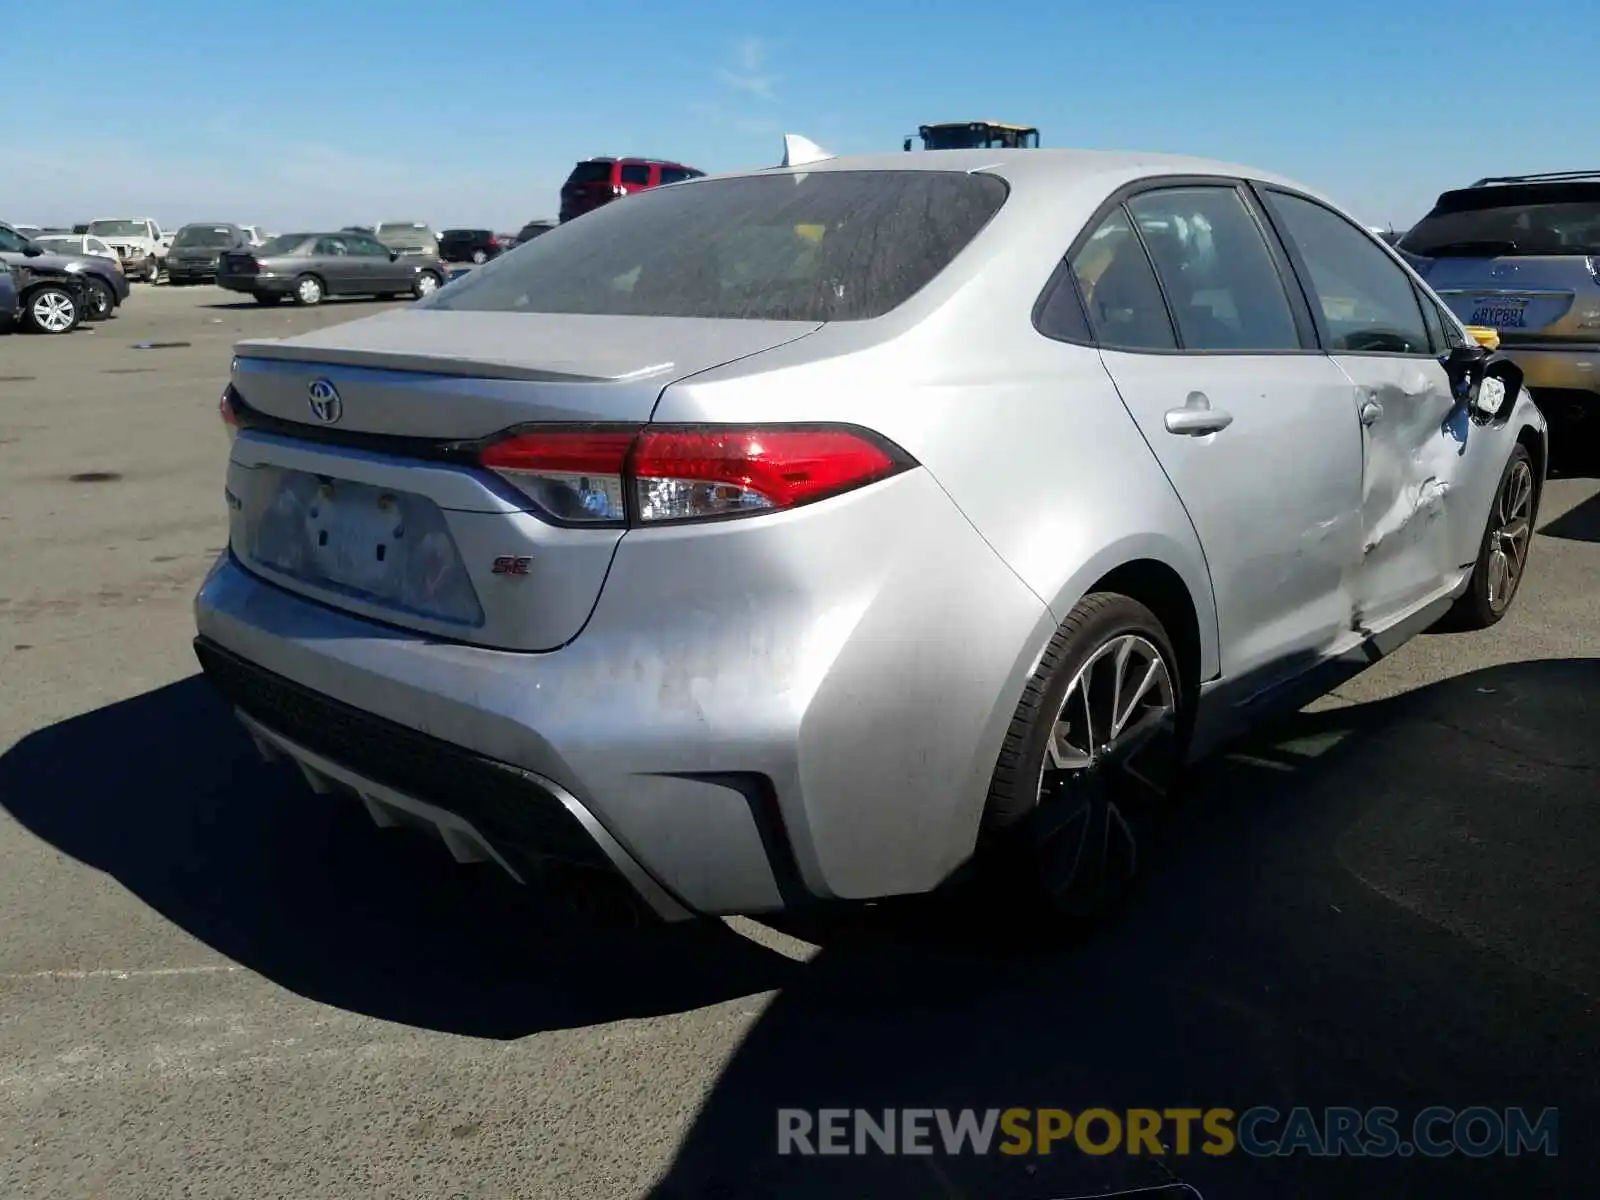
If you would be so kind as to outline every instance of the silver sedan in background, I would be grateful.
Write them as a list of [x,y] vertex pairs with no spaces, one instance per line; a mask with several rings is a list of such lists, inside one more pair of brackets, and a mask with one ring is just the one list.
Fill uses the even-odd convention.
[[436,256],[400,254],[368,234],[344,231],[333,233],[290,233],[276,236],[259,247],[234,249],[222,254],[216,268],[216,284],[223,288],[251,295],[260,304],[274,304],[288,298],[301,305],[316,305],[327,297],[374,296],[383,298],[428,296],[448,279],[448,270]]
[[221,409],[234,434],[226,482],[232,535],[196,600],[199,660],[267,755],[294,759],[317,787],[356,795],[379,822],[427,825],[461,859],[491,859],[521,879],[549,869],[615,882],[661,917],[773,910],[933,890],[975,861],[1051,919],[1089,919],[1118,903],[1144,866],[1185,764],[1273,708],[1299,703],[1444,617],[1465,628],[1494,625],[1517,595],[1544,478],[1547,433],[1514,367],[1479,342],[1393,251],[1323,196],[1273,174],[1207,160],[1095,152],[982,150],[832,159],[663,187],[552,230],[406,309],[281,340],[241,342]]

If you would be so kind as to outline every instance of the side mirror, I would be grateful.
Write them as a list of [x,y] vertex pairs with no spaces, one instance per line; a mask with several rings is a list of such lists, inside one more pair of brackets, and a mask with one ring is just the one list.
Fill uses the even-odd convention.
[[400,256],[399,252],[394,250],[388,251],[390,262],[395,262],[399,260]]
[[912,150],[913,144],[913,138],[908,137],[903,140],[903,151],[908,152]]
[[45,252],[43,248],[36,243],[29,241],[24,247],[22,252],[25,257],[32,258],[43,256]]

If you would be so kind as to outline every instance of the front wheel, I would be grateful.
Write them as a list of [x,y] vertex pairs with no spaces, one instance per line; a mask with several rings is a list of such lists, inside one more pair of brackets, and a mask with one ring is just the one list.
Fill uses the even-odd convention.
[[436,292],[441,284],[440,276],[430,271],[423,271],[417,276],[414,286],[414,294],[417,299],[422,299]]
[[1093,593],[1079,602],[1057,630],[1013,717],[991,782],[986,813],[985,847],[999,888],[1019,897],[1024,909],[1073,923],[1089,923],[1116,909],[1132,889],[1169,812],[1186,752],[1188,714],[1175,654],[1164,627],[1144,604],[1119,593]]
[[295,283],[294,295],[296,302],[303,306],[314,306],[320,303],[324,296],[324,290],[322,282],[316,277],[311,275],[303,275]]
[[1485,629],[1499,622],[1509,611],[1525,572],[1535,521],[1535,487],[1531,457],[1525,446],[1516,443],[1501,476],[1466,593],[1459,598],[1446,619],[1446,626],[1461,631]]
[[69,290],[54,284],[45,284],[28,293],[23,310],[23,324],[32,332],[49,335],[62,335],[73,331],[82,321],[83,311],[77,300]]

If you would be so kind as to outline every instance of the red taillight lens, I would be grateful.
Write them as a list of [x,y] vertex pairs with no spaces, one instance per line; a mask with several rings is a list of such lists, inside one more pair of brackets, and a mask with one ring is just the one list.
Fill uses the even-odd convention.
[[916,464],[904,452],[864,430],[841,427],[794,427],[653,426],[642,429],[520,431],[486,447],[479,461],[505,478],[556,520],[581,525],[623,525],[631,518],[641,524],[701,520],[788,509],[881,480]]
[[887,477],[901,468],[902,459],[883,445],[857,432],[840,429],[709,429],[681,430],[648,428],[641,433],[629,466],[641,521],[647,522],[695,519],[793,507]]
[[219,414],[231,439],[237,436],[239,421],[233,405],[233,389],[231,384],[223,393],[219,402]]

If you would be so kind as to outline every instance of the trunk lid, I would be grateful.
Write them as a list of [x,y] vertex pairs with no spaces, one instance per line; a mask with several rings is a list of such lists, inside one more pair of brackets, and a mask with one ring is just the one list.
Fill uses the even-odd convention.
[[276,420],[269,431],[247,429],[235,440],[229,468],[230,545],[245,567],[282,587],[371,619],[465,642],[524,652],[556,649],[579,634],[598,597],[622,530],[562,527],[534,515],[532,503],[493,473],[459,461],[431,461],[424,452],[431,442],[477,440],[516,425],[543,422],[647,422],[663,389],[672,382],[804,337],[821,326],[811,323],[499,313],[462,313],[410,309],[277,341],[239,342],[231,382],[245,406]]
[[1591,310],[1600,294],[1593,272],[1593,259],[1583,255],[1474,257],[1445,256],[1425,261],[1418,270],[1463,323],[1497,328],[1508,343],[1519,339],[1538,341],[1584,336],[1593,341],[1592,328],[1584,335],[1573,321],[1575,302],[1583,293]]

